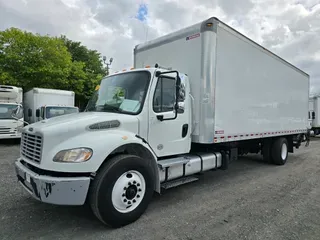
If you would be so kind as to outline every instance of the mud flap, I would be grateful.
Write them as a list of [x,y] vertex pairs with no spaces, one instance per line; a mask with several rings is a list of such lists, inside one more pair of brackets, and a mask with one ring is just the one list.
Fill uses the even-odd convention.
[[228,151],[221,151],[222,159],[222,165],[220,169],[223,170],[227,170],[229,167],[230,163],[237,160],[238,158],[238,148],[232,148]]

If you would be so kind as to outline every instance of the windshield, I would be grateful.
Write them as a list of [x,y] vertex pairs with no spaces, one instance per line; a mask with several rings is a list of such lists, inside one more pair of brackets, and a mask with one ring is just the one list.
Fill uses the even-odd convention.
[[79,111],[77,107],[63,107],[51,106],[53,107],[48,106],[45,111],[46,113],[46,117],[47,119],[50,118],[63,115],[74,113],[77,113]]
[[147,71],[138,71],[136,72],[130,72],[112,76],[105,78],[101,81],[100,88],[94,93],[87,106],[86,111],[111,112],[125,113],[132,114],[138,114],[142,109],[146,93],[149,85],[150,77],[150,73]]
[[0,104],[0,119],[15,119],[11,116],[14,115],[14,117],[19,119],[23,118],[23,110],[21,106],[20,105],[12,104]]

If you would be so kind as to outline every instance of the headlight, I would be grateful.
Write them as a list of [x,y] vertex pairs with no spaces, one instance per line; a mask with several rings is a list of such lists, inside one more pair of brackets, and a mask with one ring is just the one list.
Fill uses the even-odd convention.
[[23,126],[22,128],[22,126],[18,126],[16,129],[18,133],[21,133],[22,131]]
[[57,153],[53,159],[53,161],[58,162],[72,162],[76,163],[88,161],[91,157],[93,152],[92,151],[91,149],[87,148],[77,148],[75,149],[71,149],[63,150]]

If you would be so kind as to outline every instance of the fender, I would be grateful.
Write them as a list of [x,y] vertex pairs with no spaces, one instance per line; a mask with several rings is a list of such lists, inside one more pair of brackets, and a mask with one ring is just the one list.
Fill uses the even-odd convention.
[[158,169],[157,158],[155,154],[145,139],[142,138],[138,135],[131,133],[133,132],[120,131],[116,131],[119,137],[123,140],[124,140],[123,144],[118,144],[118,146],[111,152],[105,155],[105,161],[108,161],[108,157],[111,155],[124,152],[125,151],[129,152],[131,154],[136,155],[144,159],[144,160],[149,161],[150,166],[152,167],[153,173],[155,179],[155,183],[154,190],[159,193],[160,193],[160,184],[159,173]]
[[56,154],[61,150],[85,147],[93,150],[93,155],[88,161],[81,163],[64,163],[54,162],[53,160],[45,161],[41,164],[41,168],[53,171],[64,172],[89,173],[93,173],[97,172],[101,165],[112,155],[120,152],[124,149],[131,151],[130,154],[134,154],[139,156],[150,162],[153,170],[156,184],[155,188],[156,192],[160,191],[160,185],[157,158],[148,144],[144,139],[138,137],[134,133],[119,129],[107,129],[109,130],[86,131],[78,135],[61,142],[46,153],[46,158],[53,159]]

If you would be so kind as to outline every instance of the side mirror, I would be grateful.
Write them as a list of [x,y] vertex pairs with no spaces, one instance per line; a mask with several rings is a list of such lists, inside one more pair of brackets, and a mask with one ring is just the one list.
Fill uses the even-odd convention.
[[12,116],[16,116],[17,115],[18,107],[12,110]]
[[178,112],[179,114],[184,113],[185,105],[185,103],[183,102],[179,102],[178,105]]
[[32,109],[28,109],[28,117],[32,117]]
[[40,116],[40,109],[37,109],[36,112],[36,117],[39,118]]

